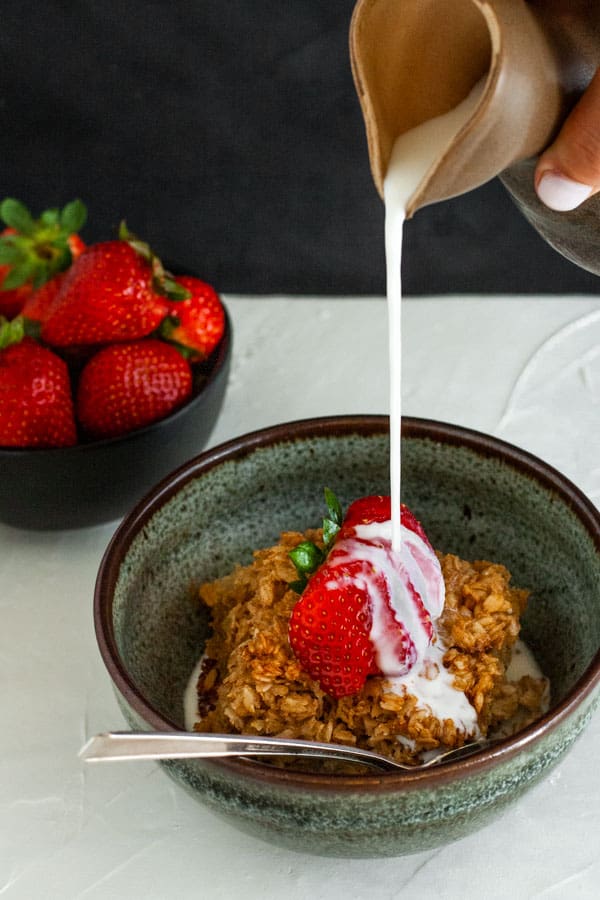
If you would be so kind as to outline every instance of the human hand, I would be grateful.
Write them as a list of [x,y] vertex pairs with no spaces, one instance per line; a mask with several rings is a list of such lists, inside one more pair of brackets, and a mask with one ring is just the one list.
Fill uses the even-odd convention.
[[576,208],[587,199],[600,190],[600,68],[585,92],[566,120],[554,143],[540,156],[535,173],[535,186],[539,199],[549,208],[559,211],[568,211]]

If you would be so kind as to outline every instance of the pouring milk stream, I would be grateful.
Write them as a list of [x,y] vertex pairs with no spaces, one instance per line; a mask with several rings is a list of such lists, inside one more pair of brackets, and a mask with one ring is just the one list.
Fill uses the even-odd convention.
[[392,549],[400,553],[401,545],[400,502],[401,498],[401,319],[401,272],[403,227],[407,203],[431,167],[440,157],[450,142],[471,117],[483,92],[485,79],[481,79],[459,105],[442,116],[428,120],[401,135],[395,142],[384,183],[386,273],[389,332],[390,432],[390,485],[392,516]]

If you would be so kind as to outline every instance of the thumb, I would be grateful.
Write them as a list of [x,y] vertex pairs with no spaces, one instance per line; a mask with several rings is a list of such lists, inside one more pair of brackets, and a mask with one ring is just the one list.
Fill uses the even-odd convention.
[[566,120],[554,143],[540,156],[535,173],[535,186],[539,199],[552,210],[565,211],[574,209],[600,190],[600,68],[585,92]]

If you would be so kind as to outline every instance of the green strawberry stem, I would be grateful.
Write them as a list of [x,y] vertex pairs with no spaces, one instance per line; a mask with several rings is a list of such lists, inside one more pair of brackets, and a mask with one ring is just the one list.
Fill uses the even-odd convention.
[[343,513],[341,505],[337,497],[327,486],[324,490],[325,499],[329,515],[323,519],[323,538],[326,547],[329,547],[335,537],[340,530],[343,520]]
[[76,234],[84,225],[87,215],[86,206],[79,200],[70,201],[61,211],[57,208],[47,209],[36,220],[24,204],[13,198],[5,198],[0,204],[0,219],[16,233],[0,235],[0,265],[10,265],[10,270],[3,279],[1,289],[10,290],[30,282],[34,288],[38,288],[58,273],[67,269],[73,260],[68,241],[71,235]]
[[324,518],[322,527],[324,548],[321,548],[312,541],[303,541],[290,551],[289,555],[296,568],[299,579],[289,584],[290,588],[298,593],[302,593],[308,583],[308,579],[325,561],[334,539],[341,527],[343,519],[343,513],[341,505],[335,495],[329,488],[325,488],[324,492],[328,515]]
[[152,285],[154,292],[173,301],[182,301],[191,297],[191,292],[177,282],[171,273],[167,272],[158,256],[153,252],[148,243],[143,241],[130,232],[124,220],[120,223],[118,236],[120,240],[126,241],[141,257],[147,261],[152,270]]
[[191,361],[198,361],[198,356],[196,351],[192,348],[186,346],[177,341],[172,336],[180,324],[179,318],[173,314],[169,314],[163,319],[155,333],[157,337],[166,341],[178,350],[183,357]]
[[4,349],[9,346],[20,342],[25,335],[24,322],[23,318],[19,316],[11,320],[7,320],[4,316],[0,316],[0,350]]
[[41,328],[41,324],[35,321],[29,320],[20,315],[8,321],[4,316],[0,316],[0,350],[1,350],[13,344],[20,343],[22,339],[27,336],[39,341]]

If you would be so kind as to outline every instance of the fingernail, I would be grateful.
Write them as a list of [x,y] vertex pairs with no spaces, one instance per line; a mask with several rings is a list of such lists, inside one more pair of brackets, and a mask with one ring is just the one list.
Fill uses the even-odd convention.
[[590,185],[581,184],[555,172],[549,171],[543,174],[536,188],[539,199],[549,208],[556,211],[567,211],[575,209],[591,195],[593,189]]

